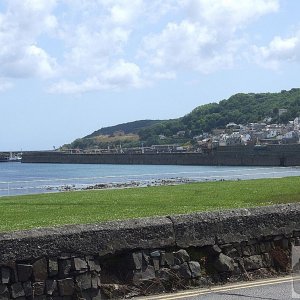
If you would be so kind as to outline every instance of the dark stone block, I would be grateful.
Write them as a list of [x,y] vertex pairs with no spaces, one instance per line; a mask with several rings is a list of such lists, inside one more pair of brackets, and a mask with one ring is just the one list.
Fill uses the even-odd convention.
[[153,264],[155,271],[158,271],[160,267],[160,258],[158,257],[154,257],[152,258]]
[[141,270],[142,268],[143,262],[142,264],[143,260],[143,253],[141,252],[135,252],[131,254],[130,253],[129,259],[131,263],[132,268],[136,270]]
[[0,284],[0,295],[2,295],[8,292],[8,290],[7,285],[3,284]]
[[266,253],[271,251],[272,249],[272,243],[269,241],[265,241],[267,242],[263,242],[259,244],[261,253]]
[[57,280],[59,292],[60,296],[72,296],[74,292],[74,282],[72,278],[65,278],[67,279],[63,279]]
[[57,281],[55,280],[46,280],[45,285],[45,290],[47,295],[53,295],[57,290]]
[[39,296],[44,294],[45,288],[45,282],[43,281],[39,282],[34,282],[32,285],[33,289],[33,293],[35,296]]
[[209,247],[208,249],[208,253],[213,256],[218,256],[222,251],[220,247],[216,244],[214,245]]
[[89,256],[86,258],[89,268],[90,271],[95,271],[99,273],[101,271],[101,267],[99,261],[92,256]]
[[73,268],[76,272],[81,273],[83,273],[87,271],[88,270],[88,266],[86,261],[80,258],[74,258],[73,261]]
[[18,277],[19,281],[24,282],[28,281],[30,279],[33,272],[33,268],[32,265],[22,264],[18,264],[17,267]]
[[11,278],[11,274],[10,269],[6,267],[2,267],[1,270],[1,283],[3,284],[7,284],[9,283]]
[[150,254],[150,257],[155,258],[153,257],[158,258],[161,256],[161,252],[158,250],[154,250],[156,251],[152,251]]
[[72,263],[70,259],[67,259],[63,260],[59,260],[58,262],[59,278],[65,278],[69,276],[71,271],[72,265]]
[[9,292],[7,292],[5,293],[0,295],[0,300],[10,300],[11,299],[10,296]]
[[92,288],[95,289],[96,289],[101,286],[100,276],[95,274],[92,274],[91,285],[92,283]]
[[180,250],[176,252],[174,252],[175,263],[177,264],[181,264],[185,262],[188,262],[190,259],[189,255],[186,250],[180,249],[182,250]]
[[188,263],[191,273],[191,277],[193,278],[197,278],[201,276],[201,270],[200,263],[195,261],[191,261]]
[[252,270],[256,270],[264,267],[263,260],[261,255],[255,255],[248,257],[244,258],[244,266],[247,271]]
[[253,254],[252,251],[252,246],[248,245],[243,245],[242,248],[242,255],[245,256],[251,256]]
[[23,297],[25,296],[25,292],[23,287],[21,283],[19,282],[17,283],[15,283],[11,285],[11,294],[13,299],[20,298],[18,297]]
[[26,298],[27,297],[29,297],[33,295],[33,290],[31,281],[26,281],[28,282],[24,282],[23,285],[24,290]]
[[264,253],[263,255],[262,253],[263,265],[266,268],[272,267],[274,263],[273,262],[271,255],[268,253]]
[[143,258],[146,265],[150,264],[151,258],[149,252],[150,251],[145,250],[143,251],[142,252]]
[[175,263],[174,254],[172,253],[167,252],[163,254],[162,253],[161,261],[161,265],[164,266],[173,266]]
[[53,277],[57,275],[58,273],[58,263],[57,258],[52,258],[54,257],[50,258],[49,257],[48,264],[48,273],[50,277]]
[[168,268],[162,268],[157,272],[157,276],[160,280],[165,281],[170,281],[172,278],[174,274],[174,272],[173,272]]
[[33,270],[33,274],[35,281],[43,281],[47,279],[48,275],[48,270],[47,261],[45,257],[42,258],[34,262],[32,266]]
[[289,244],[289,240],[285,238],[283,238],[281,242],[282,249],[287,250],[290,248]]
[[185,262],[179,266],[178,273],[180,277],[186,279],[190,279],[192,278],[192,274],[190,268],[189,269],[189,264],[186,262]]
[[76,276],[76,282],[78,286],[81,290],[91,289],[92,285],[92,280],[91,275],[90,273],[86,273],[84,274],[83,274]]
[[240,254],[238,250],[232,245],[231,244],[227,244],[220,247],[222,248],[222,252],[226,255],[232,258],[236,258],[240,256]]
[[155,271],[153,266],[146,266],[148,267],[141,269],[143,270],[138,270],[133,272],[133,276],[132,281],[135,285],[139,285],[140,284],[144,281],[146,281],[151,280],[155,278]]
[[222,272],[233,272],[234,270],[234,260],[231,258],[222,253],[220,253],[219,257],[214,261],[213,265],[217,271]]

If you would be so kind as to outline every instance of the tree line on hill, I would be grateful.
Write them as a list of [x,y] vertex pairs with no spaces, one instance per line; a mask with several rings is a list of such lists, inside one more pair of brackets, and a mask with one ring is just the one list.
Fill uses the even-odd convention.
[[[300,112],[300,88],[294,88],[288,91],[284,90],[278,93],[239,93],[232,96],[226,100],[222,100],[218,103],[211,103],[199,106],[188,114],[178,119],[164,120],[145,120],[137,121],[121,124],[115,126],[103,128],[83,138],[76,140],[70,144],[64,145],[63,148],[78,148],[82,149],[95,148],[119,147],[120,141],[114,139],[113,143],[102,142],[98,137],[102,135],[109,135],[113,136],[115,132],[123,132],[122,143],[122,147],[137,147],[142,145],[146,146],[176,143],[180,144],[193,143],[193,137],[203,134],[203,132],[210,132],[214,129],[219,128],[224,128],[228,123],[233,122],[237,124],[242,124],[262,122],[267,119],[274,123],[285,123],[299,116]],[[134,141],[129,137],[126,141],[126,134],[133,133],[138,135],[139,139]],[[285,109],[284,113],[279,113],[281,109]]]

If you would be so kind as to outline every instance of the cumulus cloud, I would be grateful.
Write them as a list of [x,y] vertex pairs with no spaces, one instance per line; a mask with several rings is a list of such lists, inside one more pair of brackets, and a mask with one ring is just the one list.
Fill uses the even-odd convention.
[[[211,31],[197,23],[192,23],[188,21],[184,21],[179,24],[173,23],[169,23],[165,29],[160,34],[147,37],[144,41],[144,49],[146,49],[146,55],[152,65],[158,68],[174,70],[191,70],[200,71],[206,73],[225,65],[230,65],[232,62],[232,53],[230,53],[228,45],[223,44],[224,48],[220,46],[216,30]],[[150,51],[150,55],[147,55]]]
[[65,78],[50,88],[50,92],[75,93],[80,93],[97,90],[108,89],[122,88],[132,87],[136,88],[141,86],[143,81],[140,67],[135,63],[129,62],[130,59],[125,59],[126,54],[125,49],[129,42],[132,31],[133,24],[143,11],[144,4],[142,0],[126,1],[113,1],[109,0],[89,1],[77,1],[73,2],[68,0],[69,9],[75,11],[79,15],[75,19],[63,24],[60,33],[61,38],[64,42],[65,49],[64,56],[64,61],[62,72]]
[[169,22],[166,26],[160,33],[150,35],[144,38],[143,45],[140,55],[148,60],[149,63],[155,67],[170,71],[190,70],[206,73],[212,72],[216,70],[233,66],[235,61],[239,59],[239,51],[245,42],[244,37],[240,34],[239,30],[255,19],[260,17],[265,14],[278,11],[278,0],[183,0],[178,3],[185,10],[186,18],[178,22]]
[[128,2],[126,1],[110,1],[111,7],[109,8],[111,21],[117,24],[131,24],[135,19],[139,17],[139,16],[143,10],[143,1],[141,0],[132,0]]
[[[99,0],[65,0],[61,1],[53,0],[11,0],[6,2],[6,10],[0,16],[0,76],[15,78],[26,78],[33,77],[45,79],[56,77],[58,82],[52,90],[67,92],[94,90],[108,88],[115,88],[118,83],[122,87],[138,87],[142,85],[141,70],[135,63],[130,63],[123,59],[124,50],[132,30],[133,23],[142,13],[144,9],[144,0],[123,1]],[[61,53],[56,52],[57,57],[51,56],[48,50],[50,39],[56,44],[60,44]],[[66,12],[54,11],[62,4]],[[77,84],[79,78],[84,78],[81,84]]]
[[55,59],[50,57],[47,52],[37,45],[38,37],[44,32],[51,32],[57,25],[55,16],[51,14],[57,1],[27,0],[22,1],[16,0],[7,1],[7,8],[6,12],[0,15],[0,66],[1,64],[0,75],[8,77],[29,77],[36,76],[47,77],[51,76],[55,73],[56,63]]
[[[148,85],[150,81],[175,79],[178,72],[187,71],[209,73],[224,68],[232,67],[239,60],[241,49],[250,45],[243,35],[243,28],[252,22],[266,14],[276,12],[279,8],[279,0],[151,0],[135,0],[129,1],[114,0],[6,0],[5,10],[0,16],[0,78],[32,78],[51,79],[52,85],[48,90],[54,93],[81,93],[106,89],[139,88]],[[287,40],[279,39],[268,46],[254,49],[256,57],[272,61],[277,48],[290,47]],[[286,57],[288,51],[294,51],[286,49]]]
[[272,41],[270,42],[268,46],[263,46],[259,47],[257,46],[253,46],[254,56],[257,63],[265,67],[273,69],[278,69],[281,63],[286,62],[300,62],[300,30],[295,35],[287,38],[283,38],[279,36],[274,37]]
[[135,64],[121,60],[108,68],[101,74],[90,77],[79,83],[72,81],[68,81],[64,80],[55,84],[50,87],[49,92],[54,93],[72,94],[83,93],[93,91],[112,89],[117,90],[125,88],[140,88],[148,84],[142,79],[140,67]]
[[56,67],[56,63],[55,59],[50,57],[44,50],[34,45],[25,46],[12,54],[11,59],[3,59],[1,63],[1,73],[6,76],[18,78],[22,78],[31,77],[35,76],[41,78],[48,78],[54,76]]
[[279,4],[278,0],[242,0],[244,1],[236,0],[182,0],[180,2],[182,6],[187,12],[187,18],[193,21],[199,21],[209,26],[217,27],[221,25],[218,30],[228,29],[232,31],[268,13],[275,12],[279,10]]
[[92,73],[102,71],[109,62],[112,57],[122,53],[123,48],[128,39],[129,32],[121,28],[113,28],[109,31],[102,27],[98,30],[89,27],[81,23],[74,31],[73,35],[67,33],[69,47],[65,54],[65,59],[67,71],[74,69],[87,73]]

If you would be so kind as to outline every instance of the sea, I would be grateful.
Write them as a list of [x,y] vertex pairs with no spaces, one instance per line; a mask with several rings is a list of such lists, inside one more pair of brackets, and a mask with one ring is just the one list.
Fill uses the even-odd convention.
[[96,186],[103,188],[115,188],[137,186],[143,186],[190,182],[236,180],[240,180],[264,178],[277,178],[291,176],[300,176],[300,167],[261,167],[205,166],[156,165],[125,165],[103,164],[37,164],[14,162],[5,162],[0,164],[0,196],[20,195],[42,193],[58,192],[60,191],[89,189]]

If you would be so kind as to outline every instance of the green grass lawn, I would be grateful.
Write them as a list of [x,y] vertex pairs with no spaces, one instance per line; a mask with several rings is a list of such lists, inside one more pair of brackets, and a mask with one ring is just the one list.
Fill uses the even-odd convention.
[[0,198],[0,231],[7,231],[43,227],[48,227],[66,224],[78,224],[93,223],[110,220],[187,213],[199,211],[268,205],[300,201],[300,177],[287,177],[289,178],[240,181],[232,181],[197,183],[173,186],[166,186],[142,188],[134,188],[118,190],[108,190],[73,192],[4,197]]

